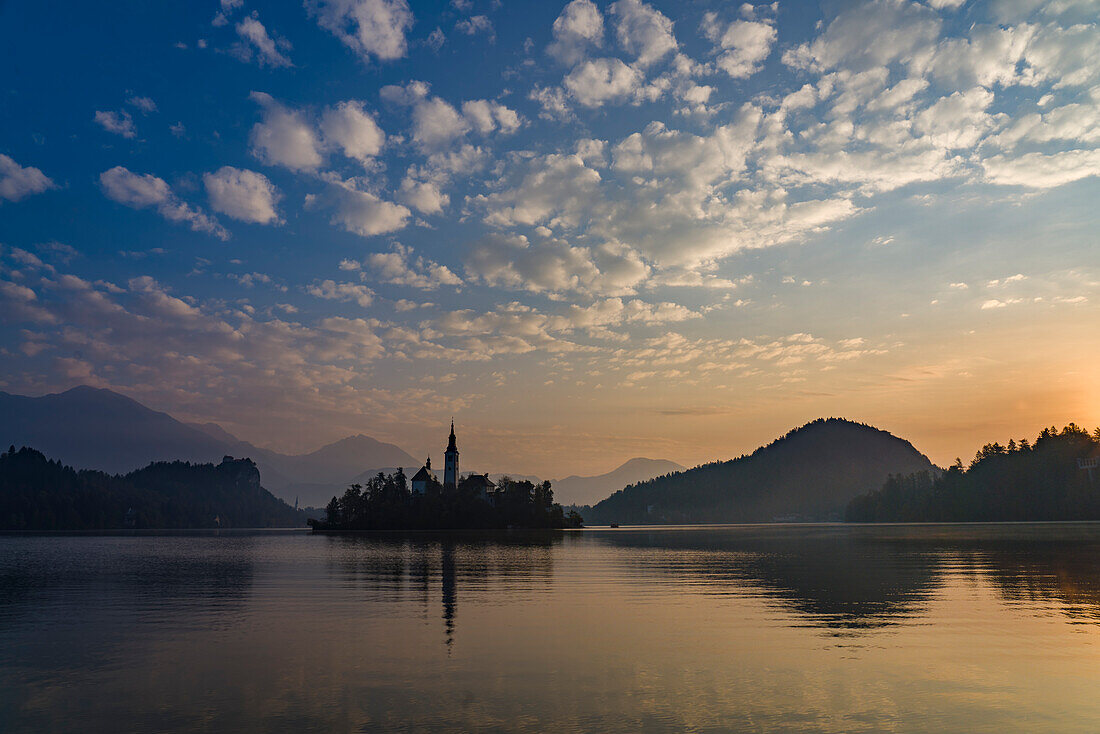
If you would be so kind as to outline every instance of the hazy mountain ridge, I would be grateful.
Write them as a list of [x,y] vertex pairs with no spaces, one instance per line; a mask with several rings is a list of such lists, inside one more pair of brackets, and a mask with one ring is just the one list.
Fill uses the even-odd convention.
[[265,487],[291,504],[298,496],[301,505],[322,504],[345,488],[352,478],[362,473],[374,473],[376,467],[420,465],[398,446],[358,434],[301,455],[287,455],[255,446],[232,435],[216,423],[187,424],[110,390],[84,386],[35,398],[0,392],[0,445],[31,446],[65,465],[117,474],[129,472],[157,461],[217,462],[225,455],[248,456],[258,465]]
[[781,519],[804,520],[839,520],[849,500],[881,485],[889,475],[921,471],[938,472],[937,468],[908,442],[880,429],[848,420],[831,418],[812,421],[746,456],[727,461],[715,462],[629,486],[595,505],[584,517],[588,523],[765,522]]
[[687,468],[670,460],[637,457],[630,459],[611,471],[596,476],[581,476],[573,475],[552,481],[556,499],[564,503],[580,505],[596,502],[612,493],[629,485],[679,471],[683,471]]

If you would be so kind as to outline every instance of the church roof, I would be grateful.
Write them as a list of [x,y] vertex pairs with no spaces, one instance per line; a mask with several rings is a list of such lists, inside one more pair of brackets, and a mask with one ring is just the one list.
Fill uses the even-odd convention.
[[426,466],[421,468],[412,478],[412,482],[421,481],[431,481],[436,478]]
[[457,452],[456,441],[456,437],[454,429],[454,423],[452,418],[448,446],[446,452]]
[[462,481],[464,485],[468,484],[476,488],[495,489],[496,485],[489,479],[488,474],[471,474]]

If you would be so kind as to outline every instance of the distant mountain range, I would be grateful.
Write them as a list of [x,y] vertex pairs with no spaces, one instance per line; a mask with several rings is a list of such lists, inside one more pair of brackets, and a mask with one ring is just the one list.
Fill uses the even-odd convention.
[[596,476],[573,476],[551,481],[556,501],[566,504],[582,505],[597,502],[618,490],[632,484],[675,472],[684,471],[686,467],[668,460],[642,458],[638,457],[627,461],[612,471]]
[[[0,450],[10,445],[32,447],[68,466],[120,474],[139,469],[155,461],[217,462],[225,455],[251,458],[259,467],[264,488],[293,505],[321,507],[353,482],[364,483],[380,471],[391,472],[401,466],[410,477],[423,463],[399,447],[361,434],[350,436],[309,453],[289,455],[262,448],[239,439],[215,423],[185,423],[110,390],[83,386],[35,398],[0,392]],[[613,471],[594,477],[572,476],[552,482],[557,500],[566,503],[592,502],[628,484],[684,468],[666,460],[632,459]],[[512,478],[541,481],[532,475],[508,473]],[[495,480],[504,474],[491,474]]]
[[816,419],[746,456],[733,460],[713,463],[627,486],[583,513],[586,523],[671,523],[841,520],[846,506],[854,497],[881,486],[889,475],[939,470],[907,441],[873,427],[841,419]]
[[296,498],[301,506],[323,506],[333,495],[341,493],[352,478],[375,467],[419,466],[419,462],[399,447],[362,435],[351,436],[304,455],[286,455],[243,442],[214,423],[188,424],[110,390],[82,386],[57,394],[29,397],[0,392],[0,445],[30,446],[67,465],[117,474],[132,471],[155,461],[179,460],[202,463],[219,461],[225,455],[252,458],[260,470],[264,487],[293,505]]

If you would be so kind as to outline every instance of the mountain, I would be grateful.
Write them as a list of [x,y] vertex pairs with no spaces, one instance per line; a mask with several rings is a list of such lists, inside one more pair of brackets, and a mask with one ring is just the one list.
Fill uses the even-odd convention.
[[180,422],[165,413],[152,410],[131,399],[108,390],[81,386],[64,392],[35,398],[0,392],[0,446],[32,446],[67,465],[116,473],[126,472],[159,460],[210,461],[220,459],[226,452],[222,443],[208,434]]
[[585,523],[633,523],[768,522],[778,520],[839,520],[850,499],[882,485],[889,475],[939,470],[907,441],[870,426],[841,419],[817,419],[738,459],[716,462],[631,485],[605,499],[585,513]]
[[410,477],[422,463],[394,444],[385,443],[364,435],[358,434],[340,440],[307,454],[283,457],[288,474],[300,477],[309,477],[312,481],[320,483],[341,483],[350,481],[365,470],[376,472],[379,467],[404,467]]
[[17,451],[10,450],[0,454],[0,531],[68,531],[121,529],[303,527],[307,517],[261,487],[259,470],[251,460],[226,457],[218,464],[195,464],[179,461],[154,463],[125,475],[112,475],[92,470],[76,471],[56,461],[49,461],[41,452],[25,447]]
[[0,446],[32,446],[67,465],[111,473],[124,473],[157,461],[179,460],[202,463],[220,460],[224,455],[247,456],[256,463],[266,487],[290,503],[299,496],[301,505],[324,504],[361,473],[376,474],[376,467],[419,466],[418,462],[401,448],[360,434],[346,438],[306,454],[286,455],[242,441],[214,423],[187,424],[110,390],[81,386],[61,393],[29,398],[0,391]]
[[668,460],[637,457],[629,460],[610,472],[594,476],[571,476],[557,480],[551,480],[556,500],[564,504],[590,504],[628,485],[641,482],[667,474],[685,470],[683,466]]

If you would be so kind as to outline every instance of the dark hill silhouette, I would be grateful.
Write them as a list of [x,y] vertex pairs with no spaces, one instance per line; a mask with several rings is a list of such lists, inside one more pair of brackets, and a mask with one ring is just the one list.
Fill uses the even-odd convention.
[[127,472],[158,460],[213,461],[227,453],[223,443],[204,433],[182,423],[165,413],[152,410],[134,400],[109,390],[82,386],[60,393],[35,398],[0,392],[0,446],[17,445],[33,446],[68,465],[114,473]]
[[849,500],[871,489],[880,487],[890,474],[937,470],[930,461],[907,441],[870,426],[841,419],[817,419],[738,459],[713,463],[628,486],[604,500],[584,514],[586,523],[642,523],[765,522],[780,520],[817,521],[840,519]]
[[122,476],[91,470],[77,471],[57,461],[49,461],[41,452],[25,447],[17,451],[12,448],[0,455],[0,531],[68,531],[121,529],[297,527],[305,525],[306,516],[262,488],[258,469],[252,461],[225,456],[219,464],[194,464],[187,462],[157,462]]
[[282,498],[292,503],[303,487],[312,487],[321,505],[344,488],[355,477],[366,472],[373,476],[379,467],[416,466],[420,464],[399,447],[361,435],[352,436],[302,455],[286,455],[242,441],[215,423],[187,424],[110,390],[81,386],[61,393],[30,397],[0,392],[0,445],[32,445],[69,466],[120,474],[157,461],[179,460],[202,463],[219,460],[224,455],[248,456],[255,461],[264,478],[265,485]]
[[1091,434],[1075,424],[1068,424],[1060,432],[1054,427],[1044,429],[1034,442],[1012,440],[1006,447],[996,443],[984,445],[967,468],[958,462],[937,478],[925,472],[889,477],[882,487],[852,500],[847,509],[846,519],[853,522],[971,522],[1100,520],[1100,478],[1089,460],[1100,456],[1100,428]]
[[611,471],[596,476],[579,476],[575,475],[552,481],[556,497],[563,502],[579,505],[595,502],[628,485],[640,482],[671,473],[685,470],[684,466],[668,460],[637,457],[625,462]]

